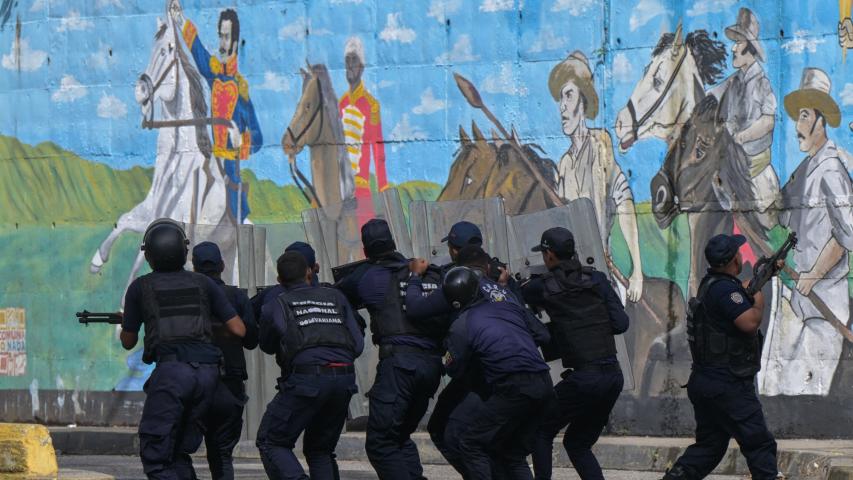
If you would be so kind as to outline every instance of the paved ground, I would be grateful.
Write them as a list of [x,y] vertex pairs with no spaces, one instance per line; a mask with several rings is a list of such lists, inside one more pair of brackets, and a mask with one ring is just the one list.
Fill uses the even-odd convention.
[[[58,458],[60,467],[89,470],[107,474],[121,480],[146,480],[138,458],[125,456],[79,456],[65,455]],[[342,480],[373,480],[377,478],[367,462],[344,461],[339,463]],[[259,460],[240,459],[235,461],[236,477],[240,479],[267,479]],[[659,480],[662,474],[653,472],[619,471],[613,470],[605,472],[605,477],[609,480]],[[461,478],[450,467],[435,465],[426,465],[425,474],[428,478],[438,480],[453,480]],[[553,476],[554,480],[577,480],[578,476],[571,469],[558,469]],[[204,464],[196,460],[199,477],[205,480],[211,478]],[[708,480],[740,480],[745,477],[733,476],[709,476]]]

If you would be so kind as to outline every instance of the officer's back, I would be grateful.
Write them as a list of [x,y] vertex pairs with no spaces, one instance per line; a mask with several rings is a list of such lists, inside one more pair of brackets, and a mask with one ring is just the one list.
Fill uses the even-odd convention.
[[161,219],[152,223],[145,232],[142,248],[153,272],[138,278],[129,286],[125,299],[125,311],[120,338],[124,348],[130,350],[137,344],[139,330],[144,323],[145,331],[143,361],[157,364],[145,387],[146,399],[139,426],[140,454],[144,469],[149,478],[194,478],[190,456],[202,442],[202,431],[197,427],[207,411],[218,383],[220,351],[212,342],[213,317],[223,319],[225,328],[236,337],[245,336],[245,326],[218,286],[204,275],[183,270],[186,261],[188,240],[181,227],[171,220]]

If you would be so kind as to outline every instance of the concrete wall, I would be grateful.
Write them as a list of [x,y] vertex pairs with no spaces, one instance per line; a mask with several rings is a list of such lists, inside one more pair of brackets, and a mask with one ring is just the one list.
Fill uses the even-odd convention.
[[[636,387],[620,400],[610,428],[616,433],[689,434],[693,417],[683,389],[690,371],[682,312],[703,271],[702,246],[712,234],[738,230],[751,240],[743,252],[747,275],[758,256],[780,245],[792,228],[801,238],[784,274],[764,291],[771,299],[763,328],[767,336],[758,383],[774,431],[784,436],[850,436],[852,419],[842,413],[851,396],[848,251],[853,248],[851,190],[846,151],[853,147],[848,125],[853,96],[845,50],[839,46],[839,24],[850,8],[833,2],[702,0],[453,0],[183,1],[183,18],[171,17],[163,0],[3,0],[0,9],[0,226],[0,419],[60,423],[131,424],[151,367],[119,347],[114,326],[78,326],[72,314],[79,310],[117,310],[128,281],[147,270],[138,256],[140,234],[151,220],[162,215],[196,225],[193,239],[211,238],[223,244],[230,279],[249,287],[272,280],[263,265],[291,241],[304,238],[299,214],[313,203],[359,202],[354,217],[363,222],[378,191],[397,186],[403,201],[501,196],[508,215],[523,215],[588,197],[590,223],[582,235],[614,260],[596,266],[611,273],[634,323],[625,338]],[[236,71],[219,51],[220,14],[232,8],[240,21]],[[259,227],[240,227],[257,242],[237,241],[236,224],[241,217]],[[211,116],[234,122],[209,125]],[[754,49],[743,54],[745,37]],[[295,169],[306,178],[294,183]]]

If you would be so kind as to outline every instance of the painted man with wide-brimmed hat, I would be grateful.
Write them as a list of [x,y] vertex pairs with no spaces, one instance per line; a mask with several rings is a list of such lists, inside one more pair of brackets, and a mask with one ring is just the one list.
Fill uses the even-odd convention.
[[828,136],[827,129],[839,127],[841,119],[839,106],[830,95],[831,83],[829,76],[819,68],[805,68],[799,88],[784,97],[784,107],[789,117],[795,122],[799,149],[807,154],[782,190],[780,224],[799,234],[800,239],[792,258],[800,277],[790,296],[790,304],[796,317],[796,325],[783,317],[773,325],[768,337],[774,339],[767,352],[768,364],[758,381],[764,395],[827,395],[841,354],[843,337],[808,298],[809,294],[818,296],[844,325],[849,320],[848,263],[848,250],[853,249],[853,210],[848,199],[853,198],[853,185],[842,158],[844,154]]
[[606,129],[589,128],[586,121],[595,119],[599,110],[599,101],[588,59],[581,51],[575,51],[552,69],[548,82],[550,93],[559,106],[563,133],[570,138],[571,146],[558,163],[557,182],[557,193],[567,201],[583,198],[589,198],[594,206],[602,245],[607,248],[613,223],[617,217],[631,256],[633,268],[627,291],[619,284],[621,300],[639,301],[643,288],[643,279],[633,195],[626,177],[615,160],[611,135]]
[[[759,37],[760,25],[754,13],[749,8],[740,8],[735,24],[725,28],[726,37],[734,43],[732,50],[732,66],[738,70],[709,92],[721,100],[725,99],[721,109],[729,133],[750,159],[750,173],[753,191],[756,201],[755,208],[763,214],[776,198],[779,190],[778,178],[771,164],[771,149],[777,104],[777,99],[761,63],[766,62],[766,55]],[[759,215],[764,227],[770,229],[774,223],[770,215]],[[754,262],[755,258],[745,258]]]

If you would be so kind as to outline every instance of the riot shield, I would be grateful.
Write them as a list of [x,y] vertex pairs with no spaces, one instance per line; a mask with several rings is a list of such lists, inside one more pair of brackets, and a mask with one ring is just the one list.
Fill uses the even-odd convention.
[[[332,268],[364,259],[364,255],[357,212],[357,204],[355,198],[343,203],[307,210],[301,213],[307,241],[314,247],[320,267],[320,281],[333,282]],[[396,189],[389,189],[378,195],[378,201],[371,203],[374,207],[374,217],[384,219],[388,222],[399,252],[408,257],[412,253],[411,241],[404,217],[399,195]],[[378,349],[368,341],[366,341],[364,351],[355,363],[356,375],[359,392],[353,396],[350,405],[350,414],[353,418],[368,415],[368,401],[365,395],[372,385],[378,362]],[[359,311],[366,321],[369,317],[366,310]],[[365,333],[366,340],[372,338],[369,329]]]
[[435,265],[442,265],[450,262],[447,244],[440,241],[449,234],[451,226],[460,221],[468,221],[478,226],[483,234],[483,248],[491,255],[505,262],[510,257],[509,245],[507,239],[507,220],[502,199],[496,198],[437,202],[419,201],[412,202],[409,207],[412,230],[412,240],[415,256],[426,259]]
[[[510,270],[526,278],[533,274],[540,274],[546,271],[541,253],[531,251],[531,248],[540,243],[542,233],[549,228],[560,226],[567,228],[574,234],[577,253],[582,264],[593,266],[612,277],[605,259],[605,252],[600,237],[593,203],[586,197],[569,202],[567,205],[527,214],[508,217],[509,244],[511,249],[510,262]],[[624,377],[624,390],[629,391],[634,389],[634,376],[626,343],[623,335],[616,336],[617,355]],[[558,375],[562,368],[559,361],[550,363],[552,376]],[[542,312],[543,320],[547,322],[547,316]]]

